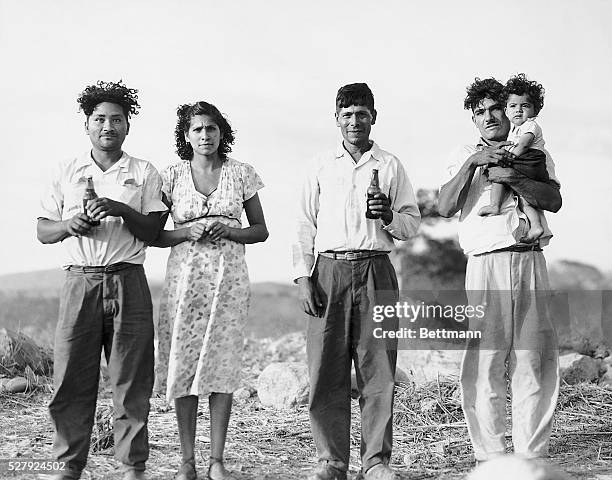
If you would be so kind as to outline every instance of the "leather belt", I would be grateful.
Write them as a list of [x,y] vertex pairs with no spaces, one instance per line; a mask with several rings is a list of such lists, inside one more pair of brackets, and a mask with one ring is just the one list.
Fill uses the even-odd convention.
[[352,261],[370,258],[376,256],[387,255],[390,251],[363,250],[357,250],[353,251],[329,251],[319,252],[319,255],[336,260],[345,260]]
[[136,264],[127,262],[121,262],[105,266],[90,266],[70,265],[68,268],[69,271],[84,273],[110,273],[120,271],[129,268],[140,266],[140,264]]
[[541,246],[537,243],[529,244],[519,243],[511,246],[495,250],[487,253],[511,252],[521,252],[538,251],[542,251]]

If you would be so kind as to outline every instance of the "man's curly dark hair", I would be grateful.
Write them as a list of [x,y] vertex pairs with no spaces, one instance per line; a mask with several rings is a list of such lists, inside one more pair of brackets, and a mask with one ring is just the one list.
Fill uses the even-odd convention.
[[504,85],[493,77],[484,79],[476,77],[473,83],[467,87],[467,95],[464,101],[464,109],[473,111],[485,98],[489,98],[497,102],[503,103],[504,99]]
[[139,107],[137,94],[138,90],[129,88],[123,84],[122,80],[116,82],[105,82],[100,80],[94,85],[87,86],[77,99],[78,104],[87,117],[91,115],[98,104],[105,102],[121,105],[127,121],[133,115],[137,115]]
[[177,123],[175,129],[175,134],[176,152],[182,160],[191,160],[193,156],[193,150],[190,144],[185,138],[185,134],[189,131],[191,120],[194,116],[201,115],[209,116],[219,128],[221,133],[221,138],[218,150],[219,155],[224,161],[232,150],[230,145],[233,145],[235,140],[235,131],[233,131],[228,121],[214,105],[203,101],[200,101],[193,104],[188,104],[180,105],[177,109]]
[[543,107],[544,103],[544,95],[545,91],[543,86],[535,81],[529,81],[524,73],[519,73],[508,80],[504,88],[504,101],[506,102],[510,95],[513,94],[520,96],[527,95],[534,106],[535,114],[537,115]]

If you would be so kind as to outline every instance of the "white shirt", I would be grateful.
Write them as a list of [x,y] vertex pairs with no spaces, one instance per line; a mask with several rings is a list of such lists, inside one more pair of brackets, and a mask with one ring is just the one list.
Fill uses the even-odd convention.
[[[334,151],[321,155],[315,159],[303,184],[297,215],[297,239],[293,246],[294,279],[310,275],[315,261],[315,252],[325,251],[368,250],[391,251],[394,246],[393,239],[406,240],[416,233],[420,220],[420,215],[411,183],[400,161],[393,155],[379,148],[375,142],[356,164],[342,144]],[[393,214],[392,222],[385,227],[381,219],[366,219],[366,191],[369,186],[373,169],[378,169],[379,183],[382,193],[388,196]]]
[[[50,186],[41,199],[41,209],[39,217],[55,221],[67,220],[83,210],[83,198],[86,185],[86,178],[91,175],[97,195],[124,203],[140,213],[161,212],[168,210],[161,199],[161,178],[154,166],[147,161],[134,158],[124,152],[121,158],[104,173],[93,160],[90,151],[78,157],[60,163],[53,175]],[[91,266],[104,266],[121,262],[140,264],[144,262],[146,245],[129,231],[122,217],[106,217],[85,236],[78,237],[70,236],[63,240],[67,256],[62,268],[72,265]]]
[[[485,167],[477,167],[464,205],[460,213],[458,228],[459,243],[466,255],[476,255],[511,246],[517,243],[513,233],[519,225],[519,218],[527,219],[524,214],[519,208],[517,195],[507,195],[501,207],[500,215],[479,216],[478,211],[483,207],[490,204],[491,183],[484,174]],[[448,180],[452,179],[470,156],[477,152],[484,143],[480,143],[476,145],[465,145],[452,153],[447,164],[446,171]],[[539,241],[541,247],[548,244],[552,235],[542,212],[541,219],[544,232]],[[554,163],[548,152],[545,152],[547,156],[546,166],[550,179],[558,183],[554,168]]]
[[519,139],[525,134],[530,133],[534,136],[532,143],[528,147],[546,152],[545,151],[545,143],[542,130],[538,123],[532,118],[526,120],[523,124],[519,126],[512,124],[507,140],[512,142],[514,144],[518,143]]

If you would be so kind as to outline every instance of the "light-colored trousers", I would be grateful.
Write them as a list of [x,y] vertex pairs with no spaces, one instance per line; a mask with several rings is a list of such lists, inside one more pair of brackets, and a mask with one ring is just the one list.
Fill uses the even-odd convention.
[[462,404],[476,460],[486,460],[505,452],[507,381],[509,377],[512,395],[512,437],[515,452],[527,457],[546,456],[559,389],[558,343],[549,308],[550,290],[545,259],[542,252],[498,252],[469,257],[466,274],[466,289],[470,305],[484,305],[484,318],[470,320],[470,330],[481,330],[481,340],[470,340],[463,359],[461,374]]

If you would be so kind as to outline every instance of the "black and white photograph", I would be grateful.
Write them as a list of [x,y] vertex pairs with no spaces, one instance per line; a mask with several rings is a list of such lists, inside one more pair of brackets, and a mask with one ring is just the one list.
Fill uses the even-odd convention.
[[104,3],[70,0],[0,0],[0,124],[3,214],[0,255],[0,479],[93,480],[612,480],[612,228],[609,177],[612,173],[612,4],[603,0],[382,2],[157,0]]

